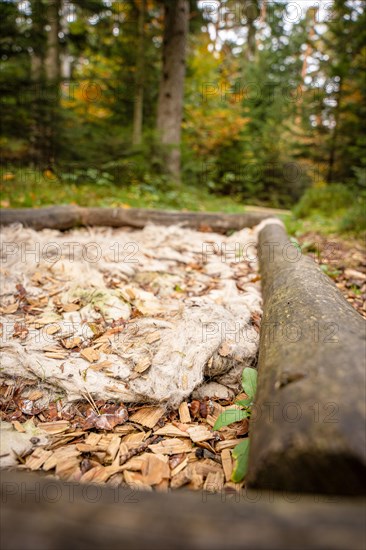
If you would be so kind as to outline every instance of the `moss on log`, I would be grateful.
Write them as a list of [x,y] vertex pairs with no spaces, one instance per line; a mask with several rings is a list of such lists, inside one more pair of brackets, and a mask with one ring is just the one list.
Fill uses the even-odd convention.
[[2,509],[1,518],[1,547],[7,550],[59,550],[70,547],[76,550],[87,550],[105,548],[109,550],[126,548],[130,550],[146,548],[155,549],[175,548],[184,550],[188,548],[218,550],[224,548],[247,550],[277,548],[292,550],[308,548],[314,550],[341,550],[348,548],[363,550],[365,541],[364,522],[364,502],[357,499],[346,501],[315,496],[276,494],[265,492],[244,493],[235,495],[180,491],[169,493],[145,492],[132,487],[117,488],[61,482],[54,479],[17,472],[1,472]]
[[152,210],[133,208],[128,209],[120,208],[87,208],[70,205],[68,206],[58,206],[35,209],[31,208],[19,209],[1,209],[0,214],[0,224],[7,225],[17,222],[37,230],[47,228],[65,230],[80,226],[101,226],[116,227],[127,226],[135,228],[143,228],[148,222],[160,225],[182,224],[186,227],[199,230],[211,230],[215,232],[224,233],[230,230],[239,230],[245,227],[252,227],[264,219],[270,217],[271,213],[265,211],[245,212],[241,214],[227,214]]
[[365,443],[365,350],[366,323],[344,298],[335,285],[310,258],[303,256],[300,250],[290,242],[283,227],[277,223],[266,222],[259,235],[259,250],[264,306],[260,340],[258,390],[252,423],[250,465],[247,479],[250,486],[295,491],[349,494],[363,494],[365,490],[363,483],[366,472]]

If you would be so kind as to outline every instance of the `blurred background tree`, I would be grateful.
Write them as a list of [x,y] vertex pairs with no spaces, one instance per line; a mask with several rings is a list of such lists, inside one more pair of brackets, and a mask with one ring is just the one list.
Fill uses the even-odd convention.
[[366,111],[366,19],[365,4],[360,0],[335,0],[326,3],[253,0],[223,0],[211,3],[190,0],[0,0],[2,38],[0,42],[1,61],[2,124],[0,142],[2,153],[2,174],[24,167],[50,171],[64,184],[91,183],[175,194],[190,187],[220,196],[235,196],[245,203],[289,208],[306,194],[298,209],[299,215],[317,200],[313,190],[340,184],[355,197],[364,196],[366,163],[364,122]]

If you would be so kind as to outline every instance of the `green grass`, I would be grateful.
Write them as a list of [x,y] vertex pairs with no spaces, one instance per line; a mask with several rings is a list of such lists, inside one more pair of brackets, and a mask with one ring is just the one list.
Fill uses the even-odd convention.
[[[102,178],[79,183],[63,181],[50,173],[42,173],[28,169],[8,171],[0,177],[1,206],[17,208],[31,207],[35,208],[44,206],[74,204],[82,206],[118,207],[130,207],[235,213],[240,213],[250,209],[237,197],[222,197],[211,194],[203,187],[183,185],[179,188],[164,185],[160,180],[155,185],[147,184],[124,186],[114,184]],[[364,203],[361,197],[351,199],[350,193],[338,185],[323,189],[309,189],[291,214],[279,213],[279,217],[283,220],[290,235],[297,237],[311,231],[326,235],[342,233],[363,236],[365,220]]]
[[31,172],[22,172],[12,171],[10,176],[3,175],[0,183],[1,201],[1,206],[17,208],[49,206],[55,204],[61,205],[72,204],[83,206],[118,207],[131,207],[186,210],[199,211],[218,211],[230,213],[239,213],[245,210],[243,203],[236,197],[219,197],[211,194],[203,188],[196,188],[185,185],[177,189],[157,189],[149,185],[122,187],[109,182],[101,184],[97,182],[69,183],[61,181],[54,175],[49,175]]
[[309,188],[304,194],[298,204],[294,207],[292,219],[288,221],[288,231],[296,236],[296,233],[303,233],[310,230],[327,235],[336,233],[357,236],[362,236],[366,231],[366,198],[365,191],[360,188],[353,188],[340,184],[333,184],[325,186]]

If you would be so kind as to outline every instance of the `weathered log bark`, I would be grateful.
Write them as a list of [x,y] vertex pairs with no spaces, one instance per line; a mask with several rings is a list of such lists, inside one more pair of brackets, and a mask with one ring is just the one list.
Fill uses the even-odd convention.
[[46,228],[65,230],[80,226],[105,226],[114,227],[129,226],[135,228],[142,228],[149,222],[162,225],[182,224],[186,227],[201,230],[210,230],[223,233],[230,230],[238,230],[244,227],[252,227],[271,215],[264,212],[249,212],[241,214],[224,214],[166,211],[138,209],[108,208],[86,208],[70,205],[36,209],[0,209],[0,224],[7,225],[18,222],[38,230]]
[[168,494],[143,492],[136,489],[116,488],[67,483],[44,477],[19,473],[1,472],[2,485],[1,542],[5,550],[60,550],[70,546],[78,550],[99,548],[118,549],[164,548],[191,549],[260,549],[277,548],[293,550],[306,548],[342,550],[348,548],[363,550],[365,541],[364,520],[364,500],[324,502],[324,497],[313,497],[281,495],[265,492],[244,494],[240,497],[179,491]]
[[267,222],[259,235],[260,260],[264,301],[264,315],[262,320],[259,359],[258,393],[252,423],[250,463],[247,481],[250,486],[285,490],[347,494],[364,494],[365,489],[362,481],[366,475],[365,434],[366,419],[365,412],[365,322],[345,299],[333,283],[310,258],[306,257],[289,241],[283,226]]

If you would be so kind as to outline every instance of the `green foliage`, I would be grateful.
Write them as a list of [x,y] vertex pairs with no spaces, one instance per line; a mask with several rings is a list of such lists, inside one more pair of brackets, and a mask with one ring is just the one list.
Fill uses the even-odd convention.
[[[247,399],[236,401],[236,404],[244,408],[241,409],[228,409],[222,413],[220,415],[216,421],[213,429],[218,430],[233,423],[240,421],[246,418],[250,418],[251,408],[257,389],[257,370],[252,368],[247,367],[243,369],[242,380],[242,387],[247,396]],[[236,461],[233,470],[232,477],[232,481],[239,482],[245,477],[248,465],[249,447],[249,438],[246,438],[235,447],[232,454],[233,457]]]
[[299,202],[294,209],[294,213],[298,218],[306,217],[316,212],[320,212],[325,215],[333,215],[347,208],[353,200],[353,194],[352,190],[341,184],[335,184],[316,188],[311,188],[306,191]]
[[364,193],[357,198],[356,197],[355,203],[346,211],[339,224],[339,230],[344,233],[352,233],[358,235],[363,235],[366,231],[366,194]]
[[291,234],[299,234],[305,230],[303,226],[299,220],[303,219],[309,221],[312,225],[313,230],[319,231],[325,233],[337,232],[358,235],[362,235],[366,230],[366,192],[354,186],[350,187],[340,184],[333,184],[322,187],[308,189],[293,210],[295,219],[288,220],[286,224],[287,228]]
[[252,368],[244,368],[242,376],[242,386],[244,391],[247,395],[249,400],[253,401],[256,393],[257,387],[257,370]]
[[247,418],[248,414],[246,410],[234,409],[229,409],[220,414],[220,415],[216,421],[214,426],[214,430],[218,430],[235,422],[241,421],[245,418]]
[[[130,207],[172,209],[199,211],[220,211],[230,213],[239,213],[245,211],[242,203],[230,197],[218,197],[209,193],[204,189],[189,185],[185,185],[181,190],[168,186],[162,176],[145,175],[145,181],[142,185],[138,180],[133,180],[132,174],[133,170],[126,159],[126,165],[114,170],[110,168],[110,172],[102,171],[97,168],[87,169],[71,168],[63,173],[50,173],[31,166],[18,169],[12,165],[4,166],[0,174],[0,186],[2,205],[16,208],[48,206],[54,204],[77,204],[81,206]],[[109,181],[112,174],[113,182]]]

